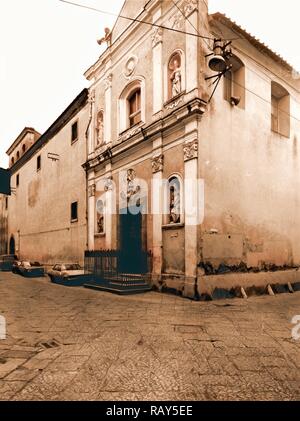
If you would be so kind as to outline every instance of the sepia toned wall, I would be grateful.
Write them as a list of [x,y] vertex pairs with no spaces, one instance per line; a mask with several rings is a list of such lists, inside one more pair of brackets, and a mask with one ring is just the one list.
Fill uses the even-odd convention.
[[[224,99],[222,85],[218,89],[208,110],[203,117],[199,142],[200,164],[200,175],[205,181],[205,219],[201,229],[201,245],[199,257],[217,267],[222,263],[233,266],[243,262],[250,268],[262,268],[266,265],[285,266],[300,265],[300,249],[298,239],[300,228],[300,219],[297,211],[300,199],[299,149],[300,117],[300,108],[299,81],[293,79],[283,67],[260,52],[249,43],[237,40],[234,44],[234,53],[241,59],[245,66],[245,75],[244,108],[232,106]],[[290,135],[286,137],[273,132],[271,128],[271,81],[276,81],[290,93]],[[234,33],[219,24],[212,24],[212,29],[222,31],[223,36],[233,37]],[[212,229],[215,233],[210,235]]]
[[[15,188],[15,192],[9,199],[9,209],[8,228],[9,238],[14,237],[16,246],[16,254],[23,260],[39,261],[44,264],[52,264],[63,261],[78,262],[83,262],[84,252],[86,245],[87,230],[86,225],[86,184],[85,173],[81,166],[86,158],[86,140],[85,133],[87,128],[89,112],[87,105],[76,114],[45,144],[23,165],[17,170],[13,172],[11,184]],[[78,221],[71,223],[71,203],[78,201]],[[78,121],[78,140],[71,144],[71,128],[74,121]],[[58,155],[58,161],[53,161],[47,157],[49,153]],[[37,171],[37,156],[41,156],[41,169]],[[19,186],[16,188],[16,178],[19,174]]]

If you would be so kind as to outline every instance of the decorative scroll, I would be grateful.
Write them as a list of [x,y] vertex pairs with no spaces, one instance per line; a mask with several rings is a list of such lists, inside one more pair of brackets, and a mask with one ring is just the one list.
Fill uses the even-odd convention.
[[96,185],[94,184],[92,185],[90,185],[88,189],[88,193],[89,197],[91,197],[95,196],[96,190]]
[[183,150],[184,154],[184,161],[187,161],[198,157],[198,141],[197,139],[195,140],[190,142],[186,144],[185,145]]
[[162,171],[163,171],[164,156],[161,153],[160,155],[154,156],[152,159],[152,172],[155,173]]
[[162,42],[163,34],[163,29],[159,27],[157,27],[153,29],[152,36],[152,47],[155,48],[157,44],[161,43]]

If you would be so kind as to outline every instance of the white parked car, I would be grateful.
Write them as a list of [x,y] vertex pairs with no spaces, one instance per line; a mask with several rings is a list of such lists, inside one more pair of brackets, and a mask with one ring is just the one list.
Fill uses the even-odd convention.
[[48,271],[48,275],[51,281],[55,283],[67,283],[71,281],[75,281],[80,279],[79,278],[85,273],[83,268],[77,263],[61,263],[54,265],[52,269]]

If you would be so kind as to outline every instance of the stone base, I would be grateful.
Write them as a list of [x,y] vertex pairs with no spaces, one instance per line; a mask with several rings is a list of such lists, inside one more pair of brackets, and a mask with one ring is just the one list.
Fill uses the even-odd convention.
[[153,287],[161,292],[166,292],[173,293],[177,295],[181,295],[187,298],[195,298],[196,286],[195,288],[196,278],[188,278],[184,275],[170,274],[163,274],[159,276],[157,275],[152,275],[152,283]]
[[293,270],[291,270],[272,272],[246,273],[230,273],[222,275],[198,276],[197,287],[199,295],[204,295],[206,294],[212,296],[214,291],[217,289],[230,290],[243,287],[245,290],[249,288],[254,287],[262,289],[267,287],[269,285],[286,285],[289,283],[292,285],[300,282],[300,272],[297,268]]
[[289,292],[288,284],[294,286],[294,292],[300,289],[300,271],[297,269],[291,269],[291,270],[272,272],[246,273],[231,273],[220,275],[212,275],[208,276],[199,271],[197,278],[189,278],[184,275],[170,274],[152,275],[152,282],[153,288],[161,292],[171,293],[192,299],[210,299],[225,298],[242,297],[241,288],[243,287],[248,295],[258,295],[267,293],[267,286],[271,285],[275,293]]
[[183,295],[185,298],[189,298],[194,299],[197,294],[196,295],[197,290],[196,281],[197,283],[197,278],[195,277],[185,277],[184,286]]
[[184,285],[184,277],[183,275],[171,274],[161,274],[160,276],[156,275],[152,275],[152,284],[154,289],[156,289],[161,292],[169,292],[180,295],[183,293]]

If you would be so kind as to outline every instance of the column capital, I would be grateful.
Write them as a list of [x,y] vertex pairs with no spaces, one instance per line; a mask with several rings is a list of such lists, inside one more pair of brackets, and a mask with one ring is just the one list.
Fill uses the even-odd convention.
[[88,189],[88,193],[89,197],[95,197],[96,189],[96,184],[91,184],[93,185],[90,185]]
[[186,18],[188,18],[193,12],[198,10],[198,0],[185,0],[183,4],[184,13]]
[[105,192],[112,191],[113,189],[113,180],[112,176],[110,176],[106,178],[104,182],[104,188]]
[[164,157],[163,153],[152,157],[152,170],[153,174],[163,171]]
[[89,90],[88,101],[90,104],[94,104],[95,102],[95,91],[96,90],[93,89]]
[[109,73],[105,79],[104,81],[105,83],[105,90],[106,90],[110,88],[111,88],[112,84],[112,80],[113,76],[112,73]]
[[193,139],[195,140],[185,143],[183,150],[184,156],[184,160],[185,162],[190,160],[198,158],[198,139]]
[[155,48],[158,44],[162,43],[163,33],[163,29],[159,27],[155,27],[157,28],[154,28],[151,35],[152,41],[152,47]]

